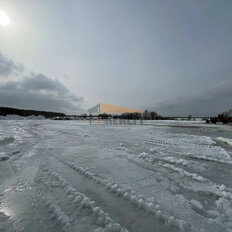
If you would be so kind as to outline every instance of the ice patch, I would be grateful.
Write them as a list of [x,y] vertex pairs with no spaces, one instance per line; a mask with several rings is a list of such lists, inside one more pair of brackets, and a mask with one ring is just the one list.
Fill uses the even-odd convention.
[[[4,213],[0,211],[0,231],[11,231],[7,229],[12,226],[11,225],[10,217],[8,216]],[[12,230],[14,229],[12,228],[11,228]]]

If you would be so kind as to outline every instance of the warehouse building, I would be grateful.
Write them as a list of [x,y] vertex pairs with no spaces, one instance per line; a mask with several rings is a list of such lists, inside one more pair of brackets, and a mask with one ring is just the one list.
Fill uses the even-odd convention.
[[88,112],[88,113],[93,115],[104,114],[111,114],[113,115],[127,113],[143,113],[144,111],[131,108],[128,108],[114,105],[102,103],[100,103],[95,106],[89,109]]

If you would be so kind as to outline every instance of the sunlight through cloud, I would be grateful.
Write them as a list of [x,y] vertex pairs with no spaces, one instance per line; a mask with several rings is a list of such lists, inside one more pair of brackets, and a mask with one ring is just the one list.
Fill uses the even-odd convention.
[[5,27],[10,23],[10,19],[7,13],[6,13],[2,11],[0,11],[0,25]]

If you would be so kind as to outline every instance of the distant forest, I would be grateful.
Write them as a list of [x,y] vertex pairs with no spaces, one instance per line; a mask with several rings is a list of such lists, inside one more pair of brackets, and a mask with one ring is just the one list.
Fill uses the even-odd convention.
[[[97,117],[100,119],[107,119],[111,118],[116,119],[121,119],[138,120],[142,119],[147,120],[157,120],[166,119],[166,118],[160,115],[155,112],[150,112],[146,110],[145,109],[144,113],[136,113],[138,112],[132,113],[122,113],[121,115],[117,115],[105,114],[99,114]],[[91,114],[90,117],[93,117]],[[170,117],[169,118],[170,120]]]
[[232,123],[232,109],[228,110],[230,111],[226,111],[221,114],[220,114],[216,117],[214,117],[208,120],[206,120],[206,123],[212,123],[214,124],[220,122],[225,124],[230,123]]
[[31,110],[18,109],[14,108],[4,107],[0,107],[0,116],[13,115],[25,116],[29,116],[33,115],[37,116],[41,115],[45,117],[45,118],[60,117],[67,116],[64,113],[54,112],[41,111]]

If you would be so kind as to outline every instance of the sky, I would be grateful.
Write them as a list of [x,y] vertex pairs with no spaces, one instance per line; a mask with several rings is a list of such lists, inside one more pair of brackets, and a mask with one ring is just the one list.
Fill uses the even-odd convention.
[[6,26],[0,26],[0,106],[7,106],[32,109],[60,111],[67,113],[80,113],[101,102],[135,108],[153,110],[165,116],[185,116],[190,114],[194,116],[212,116],[232,108],[232,0],[226,0],[98,0],[4,0],[0,0],[0,10],[8,14],[11,22]]

